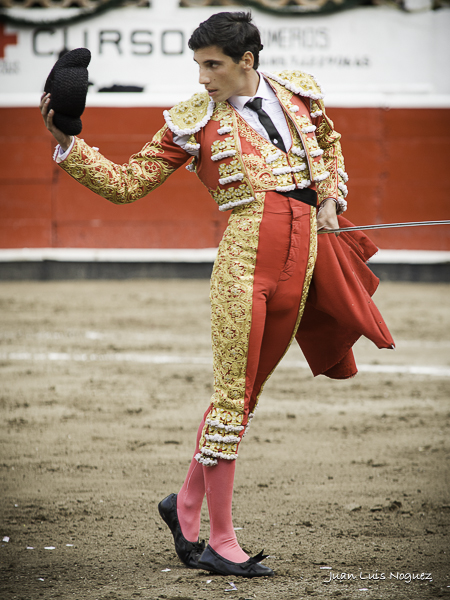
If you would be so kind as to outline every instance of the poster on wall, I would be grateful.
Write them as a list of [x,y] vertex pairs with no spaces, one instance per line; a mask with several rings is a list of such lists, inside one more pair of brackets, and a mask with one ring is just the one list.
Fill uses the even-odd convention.
[[[88,96],[88,106],[116,105],[169,106],[202,89],[198,82],[197,68],[188,45],[188,39],[197,25],[218,10],[242,10],[242,7],[205,6],[180,4],[180,0],[155,0],[142,6],[119,7],[79,21],[68,20],[67,15],[77,15],[76,9],[46,8],[43,21],[43,9],[28,9],[25,14],[36,23],[26,27],[6,21],[0,23],[0,105],[35,105],[49,71],[63,49],[86,47],[93,53],[89,71],[91,84]],[[450,74],[445,59],[450,55],[450,9],[409,14],[386,6],[367,6],[325,14],[310,15],[306,18],[252,8],[254,20],[261,31],[264,47],[261,57],[261,70],[274,72],[290,69],[297,69],[313,73],[327,95],[328,105],[345,106],[450,106]],[[287,0],[279,6],[289,8],[290,4]],[[17,9],[14,14],[22,15],[26,11]]]

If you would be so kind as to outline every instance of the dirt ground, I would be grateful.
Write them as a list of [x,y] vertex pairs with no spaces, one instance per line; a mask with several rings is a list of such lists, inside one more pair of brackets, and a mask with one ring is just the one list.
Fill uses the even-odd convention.
[[[241,545],[254,555],[262,549],[271,556],[264,562],[276,572],[275,578],[236,580],[186,568],[176,558],[170,533],[157,513],[158,500],[180,488],[194,449],[195,432],[212,390],[208,287],[207,280],[136,280],[132,281],[20,282],[0,284],[0,410],[1,417],[0,598],[30,600],[58,598],[87,600],[150,599],[295,599],[310,598],[420,600],[450,596],[450,439],[450,394],[449,285],[382,283],[375,298],[397,342],[397,351],[380,351],[364,340],[357,343],[356,354],[361,370],[356,378],[343,382],[311,377],[296,346],[292,348],[266,387],[251,428],[239,451],[234,500],[234,522]],[[202,537],[208,538],[207,506],[203,506]]]

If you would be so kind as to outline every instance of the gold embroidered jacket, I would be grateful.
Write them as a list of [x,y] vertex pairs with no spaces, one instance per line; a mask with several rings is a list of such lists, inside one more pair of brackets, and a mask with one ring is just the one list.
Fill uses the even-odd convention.
[[[128,164],[116,165],[77,137],[69,156],[59,164],[69,174],[94,192],[117,204],[130,203],[144,196],[163,183],[170,174],[191,158],[188,169],[196,172],[222,211],[253,202],[256,193],[273,190],[288,191],[310,187],[317,190],[319,203],[329,197],[336,198],[341,213],[346,209],[347,181],[339,136],[326,113],[320,88],[311,75],[298,71],[284,71],[277,75],[268,73],[264,75],[276,94],[285,113],[293,141],[291,148],[284,154],[249,126],[228,102],[214,103],[205,91],[163,113],[167,123],[140,152],[132,156]],[[189,138],[182,147],[174,142],[174,135]]]

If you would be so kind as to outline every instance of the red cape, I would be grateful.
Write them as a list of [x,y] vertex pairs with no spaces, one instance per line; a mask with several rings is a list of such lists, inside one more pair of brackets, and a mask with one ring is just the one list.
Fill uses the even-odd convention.
[[[296,338],[314,375],[322,374],[335,379],[346,379],[358,373],[351,346],[363,335],[375,343],[378,348],[394,348],[394,341],[380,313],[371,298],[378,286],[379,280],[365,263],[379,250],[363,232],[342,232],[339,236],[332,234],[318,234],[318,254],[307,300]],[[353,224],[339,215],[339,227],[349,227]]]

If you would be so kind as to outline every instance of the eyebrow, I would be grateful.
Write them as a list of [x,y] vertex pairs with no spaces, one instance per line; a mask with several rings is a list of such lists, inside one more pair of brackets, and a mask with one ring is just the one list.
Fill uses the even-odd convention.
[[[200,62],[205,63],[218,63],[222,64],[223,62],[223,61],[219,59],[215,59],[211,58],[212,59],[207,59]],[[195,58],[194,56],[193,59],[195,63],[200,64]]]

